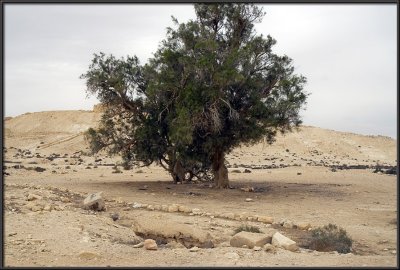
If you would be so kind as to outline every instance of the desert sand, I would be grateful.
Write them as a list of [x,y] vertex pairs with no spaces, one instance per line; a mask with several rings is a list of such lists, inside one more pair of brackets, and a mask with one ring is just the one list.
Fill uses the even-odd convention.
[[[397,267],[397,174],[374,173],[377,164],[386,169],[397,165],[397,140],[382,136],[366,136],[302,125],[298,131],[277,136],[276,143],[269,145],[263,142],[250,146],[244,145],[233,150],[227,157],[231,189],[221,190],[212,188],[211,183],[197,182],[175,185],[170,176],[160,167],[155,166],[125,170],[120,166],[115,170],[121,158],[108,156],[104,153],[90,156],[83,134],[89,127],[95,127],[102,113],[96,111],[59,111],[28,113],[4,120],[3,176],[4,186],[4,266],[11,266],[239,266],[260,266],[265,267],[288,266],[374,266]],[[295,252],[280,248],[270,251],[231,246],[230,242],[235,229],[244,224],[255,226],[265,233],[273,228],[296,242],[299,249]],[[332,223],[345,229],[353,241],[352,253],[321,252],[310,249],[307,245],[310,234],[308,229],[301,229],[299,224],[309,224],[311,229]],[[82,202],[90,193],[102,192],[106,207],[105,212],[82,209]],[[153,238],[158,244],[158,250],[147,250],[139,244],[146,238]],[[268,217],[272,221],[265,222],[261,217]]]

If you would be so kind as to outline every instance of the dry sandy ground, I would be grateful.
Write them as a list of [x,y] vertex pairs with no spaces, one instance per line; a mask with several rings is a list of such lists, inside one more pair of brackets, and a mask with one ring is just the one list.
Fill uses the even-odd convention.
[[[85,155],[86,146],[81,132],[96,123],[101,114],[88,111],[64,111],[27,114],[5,121],[5,136],[4,214],[4,266],[265,266],[397,266],[397,176],[374,173],[372,168],[332,170],[332,166],[346,165],[396,165],[396,140],[380,136],[364,136],[321,129],[314,127],[302,127],[301,131],[279,137],[274,145],[259,144],[235,149],[228,157],[232,189],[218,190],[209,187],[209,183],[198,183],[174,185],[169,175],[158,167],[127,169],[115,174],[112,165],[120,160],[100,155],[94,157]],[[158,238],[159,248],[155,251],[134,247],[141,239],[131,226],[137,222],[157,224],[167,227],[189,226],[195,234],[206,232],[213,238],[214,248],[201,248],[196,252],[173,243],[167,244]],[[296,223],[307,222],[316,227],[333,223],[344,228],[353,239],[353,253],[317,252],[307,248],[308,232],[294,228],[288,229],[278,224],[281,219],[288,219]],[[272,227],[296,241],[300,247],[298,253],[280,249],[274,253],[230,246],[229,241],[233,233],[242,223],[259,227],[262,231]],[[87,211],[81,208],[82,201],[89,193],[103,191],[107,210],[102,212]],[[176,204],[198,209],[205,214],[199,215],[131,207],[136,203],[156,206]],[[257,215],[274,217],[274,224],[243,220],[244,217]],[[40,199],[28,201],[29,194],[40,195]],[[245,192],[240,188],[253,187],[255,192]],[[36,167],[47,169],[41,173],[30,168]],[[110,216],[116,213],[120,216],[115,222]],[[224,218],[229,212],[234,218]],[[244,169],[250,169],[251,173],[244,173]]]

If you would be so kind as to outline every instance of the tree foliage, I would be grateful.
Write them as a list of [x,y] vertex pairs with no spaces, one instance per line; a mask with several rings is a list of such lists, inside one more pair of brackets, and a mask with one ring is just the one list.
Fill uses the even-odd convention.
[[86,79],[88,93],[96,96],[106,108],[99,130],[88,130],[87,137],[94,152],[105,148],[114,154],[121,154],[126,163],[147,166],[154,162],[161,165],[171,173],[175,180],[182,180],[176,171],[180,168],[191,178],[195,176],[202,177],[213,174],[216,186],[225,188],[229,186],[227,170],[224,164],[226,154],[241,143],[252,144],[263,138],[272,143],[278,130],[285,133],[301,123],[299,112],[305,103],[307,96],[303,88],[306,82],[306,77],[295,74],[291,59],[286,55],[280,56],[272,52],[272,48],[276,41],[270,36],[265,37],[256,33],[253,24],[261,22],[264,12],[258,6],[247,4],[199,4],[195,5],[196,19],[181,24],[173,17],[174,27],[168,27],[166,37],[147,64],[140,65],[137,56],[117,59],[113,55],[95,54],[88,71],[80,77]]

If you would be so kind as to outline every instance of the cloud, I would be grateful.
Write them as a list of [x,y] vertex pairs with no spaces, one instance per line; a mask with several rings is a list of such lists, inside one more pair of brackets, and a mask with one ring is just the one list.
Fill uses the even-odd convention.
[[[396,5],[362,4],[353,5],[263,4],[266,15],[262,23],[256,26],[256,31],[265,35],[269,34],[278,41],[273,51],[291,57],[297,72],[308,77],[307,91],[311,93],[303,118],[305,124],[365,134],[380,134],[396,137],[396,82],[397,72]],[[86,71],[94,53],[102,52],[111,53],[118,57],[136,54],[143,64],[156,50],[160,41],[165,37],[167,27],[172,25],[171,14],[183,22],[195,17],[193,6],[189,4],[127,4],[31,5],[27,4],[15,5],[5,4],[5,43],[5,115],[12,116],[31,111],[66,109],[90,109],[97,102],[94,98],[86,99],[85,86],[79,76]]]

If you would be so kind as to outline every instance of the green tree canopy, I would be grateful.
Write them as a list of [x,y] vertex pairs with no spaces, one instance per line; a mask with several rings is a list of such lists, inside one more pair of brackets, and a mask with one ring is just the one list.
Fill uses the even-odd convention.
[[216,187],[225,188],[229,186],[227,169],[224,163],[226,154],[241,143],[252,144],[263,138],[272,143],[278,131],[285,132],[301,124],[299,112],[306,101],[307,95],[303,88],[306,82],[306,77],[295,74],[291,59],[285,55],[280,57],[271,51],[276,41],[271,37],[257,34],[254,29],[254,24],[260,22],[265,13],[258,6],[247,4],[195,4],[196,19],[181,24],[173,17],[174,27],[167,28],[167,35],[152,58],[142,67],[136,56],[119,59],[101,53],[95,55],[87,73],[83,74],[82,78],[86,79],[88,93],[95,95],[107,108],[102,118],[101,125],[98,130],[91,129],[88,133],[88,138],[94,151],[106,148],[112,153],[121,154],[127,164],[134,164],[148,165],[155,162],[161,165],[171,173],[175,180],[183,180],[185,173],[189,173],[191,177],[200,173],[212,172]]

